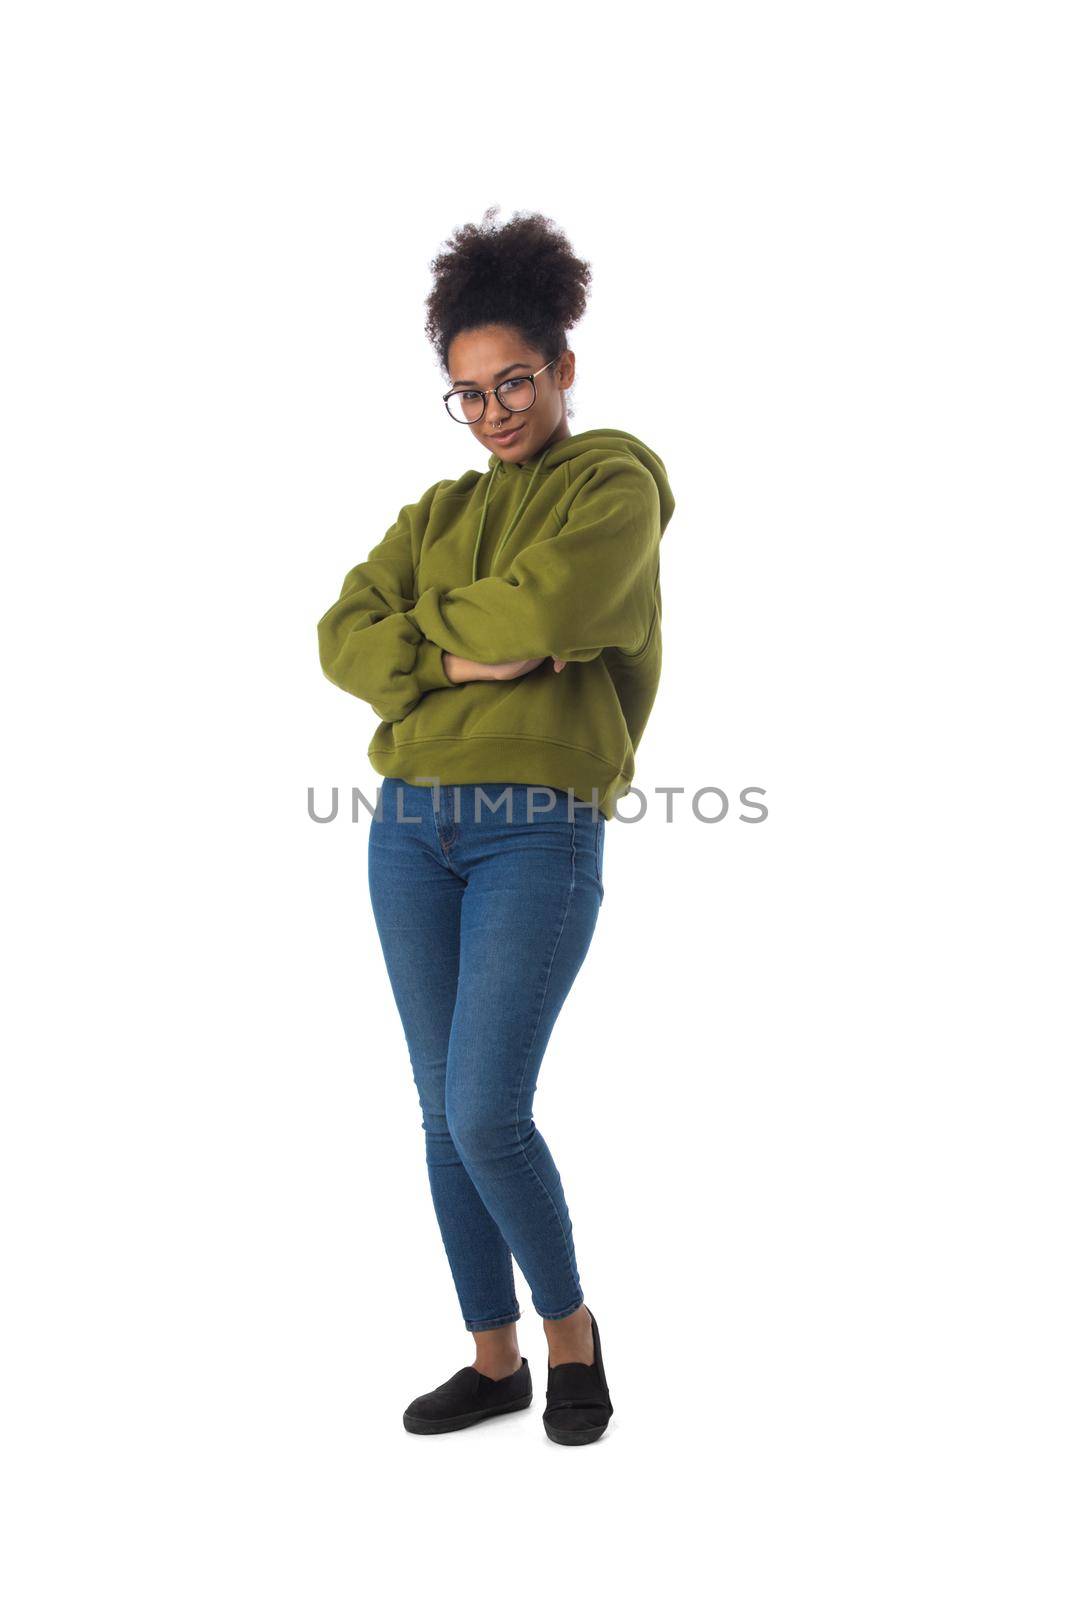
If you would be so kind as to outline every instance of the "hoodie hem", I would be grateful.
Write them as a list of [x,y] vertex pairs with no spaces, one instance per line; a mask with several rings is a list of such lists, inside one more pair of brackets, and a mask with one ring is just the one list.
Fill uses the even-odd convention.
[[497,783],[538,784],[574,792],[577,799],[591,801],[596,787],[598,809],[609,821],[613,816],[615,800],[628,788],[633,775],[593,752],[567,743],[520,735],[468,734],[461,737],[441,736],[410,740],[390,749],[372,743],[367,752],[371,765],[380,775],[429,786],[433,779],[443,784]]

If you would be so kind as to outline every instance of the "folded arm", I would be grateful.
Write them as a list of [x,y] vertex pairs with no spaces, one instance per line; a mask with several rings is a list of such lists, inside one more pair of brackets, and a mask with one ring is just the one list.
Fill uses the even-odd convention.
[[652,475],[636,461],[622,457],[601,463],[575,496],[561,531],[519,553],[503,575],[484,578],[442,594],[432,587],[422,594],[409,615],[428,641],[452,653],[483,663],[552,656],[566,662],[591,660],[607,647],[636,652],[646,640],[651,621],[661,528],[658,492]]
[[366,559],[347,573],[338,599],[318,622],[319,657],[324,675],[342,689],[368,702],[383,721],[398,721],[408,714],[427,690],[455,686],[444,671],[442,647],[427,638],[411,617],[414,600],[414,546],[416,534],[423,531],[437,484],[419,502],[403,507],[396,522]]

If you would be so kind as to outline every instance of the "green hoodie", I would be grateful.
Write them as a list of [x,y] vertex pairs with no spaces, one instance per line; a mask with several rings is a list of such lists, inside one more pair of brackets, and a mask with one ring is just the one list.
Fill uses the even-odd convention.
[[[340,596],[318,623],[320,662],[328,679],[370,704],[381,720],[366,752],[376,772],[418,784],[516,783],[572,789],[578,800],[594,801],[608,820],[634,777],[635,754],[655,699],[662,664],[659,544],[675,505],[662,460],[636,437],[618,429],[591,429],[550,444],[525,462],[494,459],[491,468],[433,484],[416,502],[404,506],[382,541],[344,579]],[[543,657],[540,665],[516,679],[453,684],[443,669],[444,651],[484,664]],[[552,656],[569,663],[557,674]]]

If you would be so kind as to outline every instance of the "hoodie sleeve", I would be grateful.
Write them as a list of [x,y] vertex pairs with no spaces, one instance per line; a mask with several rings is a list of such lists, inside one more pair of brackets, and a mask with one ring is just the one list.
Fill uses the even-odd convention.
[[320,662],[325,676],[344,690],[368,702],[383,721],[398,721],[407,715],[428,690],[456,686],[444,671],[442,647],[428,639],[411,619],[415,587],[414,550],[420,547],[434,494],[439,486],[435,484],[419,501],[402,508],[396,522],[363,562],[352,568],[344,579],[339,598],[317,623]]
[[610,458],[594,467],[571,500],[559,532],[521,551],[503,575],[486,577],[443,594],[433,587],[424,591],[409,616],[434,645],[483,664],[553,655],[565,661],[591,661],[606,647],[634,653],[645,643],[652,620],[661,528],[658,489],[650,472],[632,457]]

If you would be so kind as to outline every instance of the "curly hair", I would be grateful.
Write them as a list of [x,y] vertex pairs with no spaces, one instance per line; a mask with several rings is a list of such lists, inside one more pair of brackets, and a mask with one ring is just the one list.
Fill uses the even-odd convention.
[[495,322],[515,328],[529,345],[550,360],[567,348],[567,332],[584,314],[591,275],[591,264],[578,258],[559,226],[538,212],[515,213],[509,222],[497,227],[498,204],[486,208],[480,224],[469,223],[458,226],[430,265],[435,284],[428,298],[425,329],[447,381],[449,348],[458,333]]

